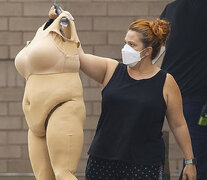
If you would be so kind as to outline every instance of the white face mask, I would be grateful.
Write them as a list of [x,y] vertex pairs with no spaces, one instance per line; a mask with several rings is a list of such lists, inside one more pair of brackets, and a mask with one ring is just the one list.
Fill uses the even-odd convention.
[[130,66],[131,67],[135,66],[139,61],[141,61],[142,58],[146,56],[141,57],[140,53],[144,51],[146,48],[141,51],[137,51],[127,44],[125,44],[125,45],[122,49],[122,55],[123,63]]

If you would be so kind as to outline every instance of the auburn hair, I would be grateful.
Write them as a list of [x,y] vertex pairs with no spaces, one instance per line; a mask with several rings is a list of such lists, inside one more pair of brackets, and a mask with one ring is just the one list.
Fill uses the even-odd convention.
[[165,45],[167,39],[170,32],[170,24],[168,21],[164,20],[162,20],[158,18],[155,21],[151,21],[146,19],[140,19],[135,21],[131,23],[128,29],[129,30],[135,31],[142,34],[143,36],[142,41],[144,45],[145,48],[151,46],[153,49],[152,53],[151,58],[152,59],[156,58],[159,52],[160,52],[161,46]]

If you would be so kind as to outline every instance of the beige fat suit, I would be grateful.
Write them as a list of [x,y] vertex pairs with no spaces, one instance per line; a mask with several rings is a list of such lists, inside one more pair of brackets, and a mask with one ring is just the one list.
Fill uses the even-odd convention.
[[15,59],[15,64],[18,71],[26,80],[26,85],[22,104],[27,123],[29,127],[28,137],[29,155],[34,173],[37,180],[78,180],[74,175],[76,171],[82,150],[83,142],[83,127],[85,119],[85,108],[83,100],[83,91],[79,73],[80,64],[77,49],[79,42],[76,32],[75,26],[73,21],[69,21],[70,34],[71,38],[69,39],[63,36],[60,30],[60,21],[62,17],[72,17],[69,12],[63,11],[47,29],[43,30],[45,24],[40,27],[36,33],[34,39],[19,52]]

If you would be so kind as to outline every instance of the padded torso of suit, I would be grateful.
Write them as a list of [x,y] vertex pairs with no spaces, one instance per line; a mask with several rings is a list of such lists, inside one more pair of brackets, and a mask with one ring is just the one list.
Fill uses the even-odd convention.
[[[68,27],[71,33],[69,39],[63,36],[60,30],[60,21],[62,17],[71,17],[70,13],[64,11],[47,29],[43,30],[45,24],[39,28],[30,44],[23,48],[16,57],[15,64],[18,71],[26,79],[26,83],[22,106],[28,126],[32,132],[38,136],[44,136],[46,132],[46,124],[48,120],[63,103],[68,103],[67,108],[63,113],[65,112],[65,117],[72,119],[70,123],[78,123],[79,129],[82,129],[85,117],[85,108],[83,100],[83,93],[81,81],[79,75],[79,69],[80,65],[77,47],[79,46],[79,41],[76,32],[74,21],[68,21],[70,22]],[[70,125],[74,127],[74,124]]]
[[57,73],[74,72],[78,72],[80,65],[77,52],[77,45],[79,42],[76,32],[74,22],[70,20],[71,35],[70,39],[65,38],[60,31],[60,21],[62,17],[71,17],[70,13],[64,11],[47,29],[43,30],[44,25],[41,26],[36,33],[36,34],[32,41],[25,46],[18,54],[15,59],[15,64],[17,69],[19,73],[27,79],[32,74],[46,74]]

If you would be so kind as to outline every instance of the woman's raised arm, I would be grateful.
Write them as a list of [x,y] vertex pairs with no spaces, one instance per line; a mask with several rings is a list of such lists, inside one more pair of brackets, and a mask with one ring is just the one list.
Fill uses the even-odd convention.
[[106,77],[109,76],[112,74],[109,72],[113,71],[113,70],[118,63],[117,61],[112,59],[108,58],[101,57],[89,54],[85,54],[81,46],[78,48],[80,60],[80,66],[82,71],[90,77],[100,83],[104,85],[108,78]]

